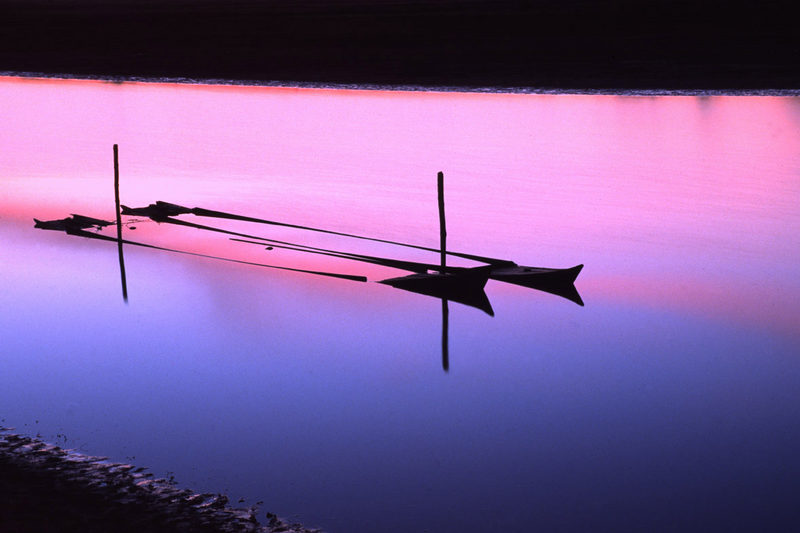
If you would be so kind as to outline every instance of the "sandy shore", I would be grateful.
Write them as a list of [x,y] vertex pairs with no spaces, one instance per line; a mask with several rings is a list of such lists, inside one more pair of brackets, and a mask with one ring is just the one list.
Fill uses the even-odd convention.
[[662,89],[800,89],[800,32],[795,31],[787,0],[743,1],[635,0],[424,0],[192,0],[115,0],[0,0],[3,12],[0,22],[0,71],[58,73],[111,76],[175,77],[396,85]]
[[227,497],[220,494],[202,494],[179,487],[167,479],[155,479],[143,469],[132,465],[111,462],[103,458],[90,457],[31,438],[14,434],[0,429],[0,531],[20,533],[197,533],[317,533],[298,524],[290,524],[267,512],[260,522],[257,508],[236,508],[229,504]]

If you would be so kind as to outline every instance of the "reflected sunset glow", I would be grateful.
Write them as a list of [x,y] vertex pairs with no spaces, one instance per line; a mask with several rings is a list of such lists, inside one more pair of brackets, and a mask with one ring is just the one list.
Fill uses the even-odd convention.
[[[0,162],[5,191],[0,206],[4,217],[22,221],[38,218],[60,218],[74,212],[113,219],[110,144],[121,144],[122,202],[138,206],[161,200],[436,247],[438,238],[434,175],[445,170],[449,243],[452,249],[505,258],[536,266],[588,265],[582,279],[592,287],[592,278],[618,281],[597,287],[601,294],[635,293],[711,311],[720,308],[718,283],[736,285],[758,277],[760,290],[741,291],[756,321],[764,305],[786,316],[794,316],[779,297],[794,280],[787,275],[798,255],[800,185],[796,102],[791,98],[735,97],[642,97],[433,93],[183,85],[4,78],[0,84],[3,128],[0,137],[6,155]],[[276,249],[271,253],[229,242],[224,236],[146,223],[128,237],[208,254],[315,269],[337,267],[380,276],[383,268]],[[433,256],[264,226],[221,224],[235,231],[338,249],[432,261]],[[691,298],[661,289],[643,292],[634,287],[679,285],[692,278]],[[792,319],[781,330],[797,329]],[[766,269],[779,275],[760,276]],[[214,226],[219,221],[196,219]]]

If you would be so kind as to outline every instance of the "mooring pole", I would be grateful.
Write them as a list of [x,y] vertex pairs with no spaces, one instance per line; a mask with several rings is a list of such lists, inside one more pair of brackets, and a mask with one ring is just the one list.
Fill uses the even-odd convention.
[[[446,266],[446,230],[444,200],[443,172],[439,171],[437,177],[438,201],[440,229],[440,252],[441,274],[444,275]],[[442,366],[444,371],[448,373],[449,367],[449,313],[448,300],[442,297]]]
[[444,273],[446,265],[446,233],[445,214],[444,199],[443,172],[439,171],[437,177],[438,199],[440,230],[440,248],[442,273]]
[[113,144],[114,170],[114,182],[116,213],[117,239],[121,278],[123,300],[127,303],[128,300],[126,278],[123,253],[122,226],[120,206],[119,181],[118,144]]

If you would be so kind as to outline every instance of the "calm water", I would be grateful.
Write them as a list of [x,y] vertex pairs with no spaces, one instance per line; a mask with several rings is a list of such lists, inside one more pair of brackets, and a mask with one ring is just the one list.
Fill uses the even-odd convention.
[[[800,207],[800,97],[641,97],[381,92],[0,79],[0,335],[0,423],[94,454],[147,466],[159,476],[172,472],[181,485],[266,503],[261,508],[335,533],[364,531],[775,530],[800,519],[795,497],[800,490]],[[366,275],[370,283],[357,283],[126,246],[129,304],[122,303],[115,245],[33,228],[33,219],[60,219],[72,213],[114,219],[112,143],[120,144],[121,203],[140,207],[159,200],[431,246],[438,245],[436,171],[445,172],[449,248],[553,268],[586,264],[576,284],[586,307],[548,294],[492,281],[485,287],[497,316],[450,303],[450,372],[441,370],[441,301],[373,282],[404,273],[377,266],[232,242],[223,235],[145,221],[124,228],[126,238],[168,247],[274,265]],[[435,262],[435,254],[273,227],[189,217],[181,218],[253,234],[348,251]]]

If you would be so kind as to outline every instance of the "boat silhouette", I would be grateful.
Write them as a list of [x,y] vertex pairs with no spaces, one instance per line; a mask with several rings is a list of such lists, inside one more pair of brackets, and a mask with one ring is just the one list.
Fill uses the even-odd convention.
[[379,281],[379,283],[387,285],[403,290],[459,303],[479,309],[494,317],[494,311],[484,289],[492,267],[487,265],[482,267],[466,268],[446,272],[426,273],[419,273]]
[[91,228],[100,229],[114,224],[114,222],[109,222],[101,219],[73,214],[69,217],[55,220],[44,221],[34,218],[35,228],[50,230],[62,231],[77,230]]
[[[409,275],[387,278],[377,282],[402,290],[440,299],[442,306],[442,366],[446,373],[449,369],[449,300],[472,307],[494,316],[494,311],[485,292],[485,285],[489,279],[550,293],[562,297],[582,306],[583,302],[574,284],[583,267],[582,263],[570,268],[548,268],[519,265],[514,261],[447,250],[444,206],[443,173],[438,173],[438,187],[440,230],[440,247],[436,248],[313,227],[287,223],[196,207],[188,207],[160,200],[143,207],[128,207],[119,202],[117,148],[114,144],[116,218],[117,238],[100,234],[99,230],[116,223],[76,214],[68,218],[46,221],[34,219],[36,228],[63,231],[67,234],[118,243],[123,296],[127,303],[127,294],[122,249],[125,244],[236,263],[365,282],[367,277],[277,266],[174,249],[122,239],[122,216],[143,216],[158,223],[166,223],[229,235],[233,241],[263,246],[268,250],[278,248],[368,263],[411,272]],[[291,228],[393,245],[436,253],[440,255],[440,264],[403,260],[335,250],[288,242],[196,223],[175,217],[188,214],[203,217],[232,220]],[[445,264],[447,255],[483,264],[475,267],[454,266]],[[88,228],[94,228],[99,232],[89,232]]]
[[584,303],[573,283],[583,268],[583,263],[573,267],[561,269],[553,268],[530,267],[517,265],[494,268],[490,274],[490,278],[499,281],[513,284],[549,293],[565,298],[583,307]]

